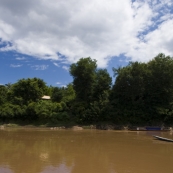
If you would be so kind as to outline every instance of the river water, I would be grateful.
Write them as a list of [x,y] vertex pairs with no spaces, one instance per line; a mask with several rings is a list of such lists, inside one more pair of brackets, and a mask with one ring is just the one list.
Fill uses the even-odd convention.
[[169,173],[173,173],[173,143],[165,142],[154,139],[152,135],[159,135],[164,137],[173,138],[173,135],[169,132],[139,132],[117,131],[86,130],[78,131],[69,130],[23,129],[12,129],[10,130],[0,130],[0,173],[98,173]]

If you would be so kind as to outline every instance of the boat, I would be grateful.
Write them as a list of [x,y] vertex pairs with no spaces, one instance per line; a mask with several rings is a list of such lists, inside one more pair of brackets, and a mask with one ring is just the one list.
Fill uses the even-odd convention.
[[132,131],[162,131],[162,132],[166,131],[170,131],[170,128],[160,127],[149,126],[145,127],[130,127],[129,130]]
[[166,138],[154,135],[152,136],[159,140],[170,142],[173,142],[173,140],[171,139]]
[[161,131],[163,129],[161,127],[157,127],[150,126],[146,127],[146,130],[149,131]]

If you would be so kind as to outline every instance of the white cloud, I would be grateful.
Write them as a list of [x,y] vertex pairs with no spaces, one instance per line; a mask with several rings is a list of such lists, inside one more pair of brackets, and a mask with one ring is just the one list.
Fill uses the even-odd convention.
[[69,67],[67,66],[62,66],[63,69],[67,71],[69,71]]
[[85,1],[87,0],[65,0],[52,1],[46,0],[34,0],[26,1],[15,0],[15,3],[10,0],[0,0],[0,36],[3,42],[8,42],[12,43],[12,47],[9,43],[6,47],[0,48],[0,51],[7,51],[14,50],[18,52],[36,57],[42,59],[51,59],[71,63],[75,62],[82,57],[90,57],[97,60],[99,67],[105,67],[111,58],[124,54],[134,60],[147,61],[156,55],[161,52],[173,55],[173,46],[172,29],[173,15],[171,11],[173,7],[172,0],[137,0],[135,1],[127,0],[99,0]]
[[10,64],[10,67],[17,68],[23,66],[22,64]]
[[25,60],[27,58],[23,57],[16,57],[16,60]]
[[137,51],[134,49],[128,52],[127,55],[131,57],[133,57],[134,60],[143,61],[141,60],[146,60],[146,61],[156,56],[157,54],[162,52],[166,54],[167,55],[173,55],[173,48],[172,50],[173,44],[173,32],[167,28],[173,28],[173,20],[168,20],[164,22],[158,27],[158,28],[153,31],[149,33],[144,37],[144,41],[139,42],[138,46],[136,46]]
[[66,85],[62,85],[60,86],[66,88],[68,86]]
[[59,67],[59,64],[54,62],[53,64],[58,67]]
[[55,83],[61,87],[67,87],[67,85],[65,85],[60,82],[57,82]]
[[5,41],[10,41],[10,40],[14,33],[14,29],[15,30],[13,26],[9,24],[2,20],[1,19],[0,17],[0,38],[2,38],[4,42]]
[[48,67],[48,65],[34,65],[30,67],[34,68],[32,69],[39,70],[46,70]]

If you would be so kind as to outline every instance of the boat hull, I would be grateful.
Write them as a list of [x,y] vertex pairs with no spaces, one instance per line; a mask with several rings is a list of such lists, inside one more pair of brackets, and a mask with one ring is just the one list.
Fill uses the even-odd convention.
[[162,132],[166,131],[170,131],[170,128],[154,127],[133,127],[128,130],[133,131],[162,131]]
[[146,127],[146,130],[151,131],[159,131],[163,129],[160,127]]
[[155,137],[157,139],[162,141],[173,142],[173,140],[172,139],[164,138],[159,136],[153,135],[153,137]]

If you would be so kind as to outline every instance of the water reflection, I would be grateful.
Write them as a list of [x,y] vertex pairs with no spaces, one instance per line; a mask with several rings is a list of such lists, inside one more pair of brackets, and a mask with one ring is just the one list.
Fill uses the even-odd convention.
[[9,169],[7,165],[7,167],[5,166],[1,166],[0,164],[0,173],[14,173],[10,168]]
[[[4,130],[0,132],[0,166],[0,173],[93,173],[97,172],[102,173],[123,173],[127,172],[138,173],[164,173],[162,172],[172,173],[173,169],[172,165],[173,159],[173,144],[156,141],[152,137],[153,134],[142,132],[137,133],[108,131],[99,131],[95,130],[91,131],[77,131],[63,130],[59,131],[43,130]],[[166,137],[170,136],[169,132],[160,135]]]
[[74,167],[68,167],[64,164],[62,164],[58,167],[49,166],[47,167],[40,173],[71,173],[71,172],[73,168]]

